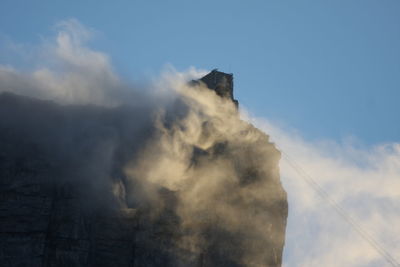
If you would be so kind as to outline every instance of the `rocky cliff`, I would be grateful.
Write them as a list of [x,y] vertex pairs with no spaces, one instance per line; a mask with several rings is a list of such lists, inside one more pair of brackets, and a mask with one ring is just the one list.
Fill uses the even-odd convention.
[[5,93],[0,96],[0,266],[280,266],[284,242],[287,211],[286,194],[280,183],[278,165],[280,154],[269,141],[267,135],[240,119],[233,101],[233,78],[219,72],[212,72],[200,82],[190,85],[176,101],[161,112],[139,105],[124,105],[112,108],[86,105],[66,105]]

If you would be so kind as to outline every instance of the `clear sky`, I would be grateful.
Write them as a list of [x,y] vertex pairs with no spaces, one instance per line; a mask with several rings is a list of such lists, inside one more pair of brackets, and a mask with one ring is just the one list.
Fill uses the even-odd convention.
[[[400,140],[400,101],[400,2],[395,0],[325,1],[194,1],[190,0],[172,1],[139,1],[74,1],[44,0],[38,1],[2,0],[0,6],[0,40],[4,43],[6,39],[21,44],[37,43],[45,36],[53,33],[55,24],[61,20],[76,18],[85,26],[95,29],[99,33],[91,46],[109,54],[118,72],[133,79],[157,74],[169,63],[179,70],[184,70],[191,66],[203,69],[218,68],[222,71],[234,73],[236,98],[255,115],[279,122],[300,130],[307,139],[331,138],[338,140],[352,135],[368,144]],[[1,51],[0,58],[2,63],[12,63],[14,59]]]

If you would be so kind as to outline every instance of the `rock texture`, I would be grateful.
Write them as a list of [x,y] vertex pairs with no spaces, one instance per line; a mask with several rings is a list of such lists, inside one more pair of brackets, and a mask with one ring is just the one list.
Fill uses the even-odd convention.
[[[228,141],[215,143],[207,149],[193,147],[192,168],[217,161],[222,159],[231,163],[240,180],[237,186],[246,190],[257,190],[250,186],[261,181],[270,185],[265,192],[273,201],[263,202],[258,199],[243,199],[236,197],[229,200],[229,205],[240,205],[247,213],[242,216],[264,215],[266,238],[260,239],[249,229],[245,232],[246,227],[231,229],[215,223],[207,224],[207,218],[194,218],[202,227],[182,227],[183,219],[179,211],[181,197],[179,192],[160,186],[156,187],[155,194],[161,206],[154,207],[139,183],[129,180],[124,170],[143,150],[149,137],[157,136],[151,113],[145,108],[123,106],[115,108],[106,108],[91,106],[66,106],[7,93],[2,93],[0,100],[0,266],[187,266],[280,266],[284,242],[287,211],[286,195],[280,184],[278,166],[280,155],[265,135],[250,125],[241,135],[258,134],[254,142],[234,145]],[[201,80],[219,95],[233,100],[233,76],[214,71]],[[194,235],[204,241],[194,249],[181,243]],[[241,256],[249,251],[261,251],[262,259],[248,260]],[[125,199],[118,198],[117,190],[124,190]],[[263,150],[256,150],[260,145],[267,147]],[[249,158],[264,159],[248,161]]]
[[238,106],[238,102],[235,98],[234,100],[233,91],[233,74],[228,74],[223,72],[219,72],[216,68],[209,73],[205,76],[198,80],[191,81],[193,85],[197,85],[203,83],[210,89],[215,91],[218,96],[227,98],[234,102],[236,106]]

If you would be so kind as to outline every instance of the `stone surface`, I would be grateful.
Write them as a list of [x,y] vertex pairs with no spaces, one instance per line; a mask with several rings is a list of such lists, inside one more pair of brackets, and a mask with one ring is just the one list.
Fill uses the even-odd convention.
[[[121,184],[129,188],[129,182],[122,169],[144,148],[146,138],[153,135],[155,131],[150,113],[146,110],[130,107],[105,108],[90,106],[64,106],[49,102],[5,93],[0,96],[0,266],[69,266],[261,266],[280,266],[283,248],[287,213],[286,195],[280,183],[278,165],[280,154],[268,141],[268,137],[250,125],[242,134],[247,136],[256,133],[258,137],[254,142],[238,145],[227,142],[220,142],[207,149],[193,148],[193,164],[198,165],[222,159],[230,162],[240,176],[239,187],[246,188],[262,180],[269,182],[271,190],[266,192],[274,201],[259,204],[257,199],[244,201],[233,197],[231,205],[240,205],[253,214],[264,214],[266,231],[269,236],[261,240],[252,235],[251,229],[246,233],[225,228],[216,224],[201,228],[201,232],[195,232],[194,228],[181,228],[182,221],[177,211],[179,193],[162,187],[155,193],[164,204],[154,216],[153,207],[140,197],[140,188],[128,193],[123,208],[112,192],[116,184]],[[201,80],[221,96],[233,99],[233,77],[213,71]],[[252,246],[262,250],[262,264],[243,263],[241,255]],[[206,241],[200,250],[192,250],[180,245],[182,238],[199,235]],[[250,164],[249,158],[262,159],[269,167],[261,166],[258,160]],[[261,144],[266,145],[267,152],[256,149]],[[208,220],[198,219],[199,224]],[[140,120],[148,123],[136,123]]]
[[192,84],[195,85],[202,83],[207,87],[210,89],[215,91],[217,95],[227,98],[231,100],[235,103],[236,106],[238,106],[238,102],[235,98],[234,100],[233,91],[233,74],[229,74],[222,72],[221,72],[216,69],[215,69],[203,77],[201,79],[192,81]]

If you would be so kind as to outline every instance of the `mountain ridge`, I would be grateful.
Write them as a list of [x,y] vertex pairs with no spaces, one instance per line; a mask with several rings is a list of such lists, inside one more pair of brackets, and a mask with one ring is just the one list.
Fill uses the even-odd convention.
[[[107,108],[79,105],[64,106],[53,102],[5,93],[0,95],[0,141],[3,148],[0,153],[0,191],[2,200],[0,204],[0,265],[8,266],[281,266],[287,211],[286,194],[280,183],[278,165],[280,153],[268,140],[268,136],[236,116],[228,119],[239,128],[225,134],[226,125],[219,119],[199,114],[188,105],[179,116],[172,108],[169,117],[162,117],[160,127],[151,110],[130,106]],[[190,128],[194,120],[199,120],[199,133],[191,133]],[[174,154],[173,148],[179,140],[178,152]],[[183,172],[169,173],[168,168],[173,171],[182,169]],[[180,155],[188,155],[180,160]]]

